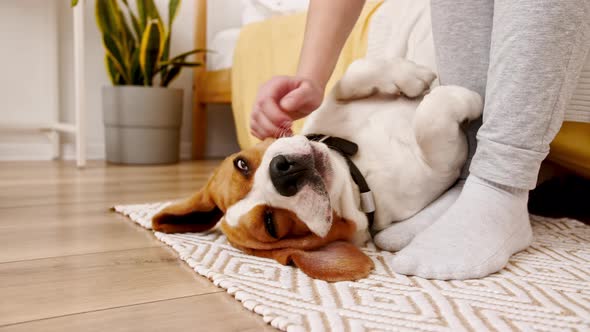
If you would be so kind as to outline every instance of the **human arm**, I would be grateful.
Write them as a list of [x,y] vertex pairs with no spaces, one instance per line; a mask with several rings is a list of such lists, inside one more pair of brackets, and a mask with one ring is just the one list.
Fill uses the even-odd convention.
[[317,108],[321,104],[327,83],[334,69],[343,46],[362,10],[365,0],[311,0],[308,13],[305,35],[298,68],[296,76],[280,76],[274,77],[262,85],[259,90],[251,117],[251,133],[259,138],[276,137],[286,132],[289,133],[292,121],[306,116]]

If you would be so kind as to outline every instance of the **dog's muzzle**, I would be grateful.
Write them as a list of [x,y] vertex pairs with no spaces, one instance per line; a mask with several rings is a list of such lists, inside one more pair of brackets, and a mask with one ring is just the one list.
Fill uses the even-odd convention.
[[313,171],[313,160],[309,157],[294,155],[276,155],[271,161],[269,167],[269,172],[271,180],[275,188],[280,195],[288,197],[294,196],[301,189],[309,175],[309,173]]

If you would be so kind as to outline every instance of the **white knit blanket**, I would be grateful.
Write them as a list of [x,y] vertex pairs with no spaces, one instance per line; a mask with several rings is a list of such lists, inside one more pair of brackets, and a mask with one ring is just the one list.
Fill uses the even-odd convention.
[[[384,57],[388,58],[395,57],[404,57],[432,68],[436,68],[430,12],[430,0],[386,0],[374,15],[370,24],[368,42],[367,57]],[[584,122],[590,123],[590,53],[578,81],[577,86],[565,112],[565,121]]]
[[[363,249],[375,262],[375,269],[369,277],[355,282],[328,283],[310,278],[294,267],[284,266],[272,260],[247,255],[230,246],[224,235],[217,231],[201,234],[165,234],[156,232],[155,236],[178,252],[179,256],[199,274],[206,277],[235,297],[243,306],[256,313],[273,326],[285,331],[531,331],[590,331],[590,227],[574,220],[532,217],[535,240],[531,247],[513,257],[507,267],[499,273],[479,280],[457,281],[436,281],[394,274],[387,262],[393,254],[370,247]],[[143,227],[150,228],[152,215],[170,203],[116,206],[115,210],[129,217]]]

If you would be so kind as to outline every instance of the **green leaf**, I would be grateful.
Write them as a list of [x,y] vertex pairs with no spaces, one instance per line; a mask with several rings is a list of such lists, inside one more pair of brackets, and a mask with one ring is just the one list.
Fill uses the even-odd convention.
[[[162,82],[162,86],[165,86],[171,82],[179,73],[182,67],[193,67],[202,66],[202,63],[196,62],[186,62],[185,60],[188,56],[196,53],[205,52],[205,50],[199,49],[195,49],[178,55],[172,59],[160,62],[161,70]],[[173,74],[168,73],[168,66],[174,66],[170,71],[174,71]]]
[[121,75],[125,81],[129,81],[129,62],[125,55],[127,51],[123,49],[124,47],[118,41],[113,38],[108,33],[103,36],[103,44],[105,48],[107,53],[112,59],[116,68]]
[[112,84],[114,85],[118,85],[120,77],[120,75],[116,68],[114,63],[110,56],[108,55],[109,54],[105,55],[105,64],[107,68],[107,74],[108,74]]
[[151,19],[155,19],[162,23],[160,14],[153,0],[148,0],[146,1],[147,5],[148,13],[148,18]]
[[113,38],[120,38],[123,30],[119,6],[116,0],[96,0],[96,8],[95,12],[97,24],[100,30],[104,34],[109,34],[113,35]]
[[151,20],[146,27],[141,41],[139,61],[144,77],[144,84],[150,87],[153,83],[153,77],[156,72],[156,67],[160,60],[162,49],[162,27],[157,20]]
[[146,0],[137,0],[138,15],[141,31],[145,32],[145,30],[147,22],[148,14],[147,16],[146,4]]
[[150,20],[155,19],[161,22],[161,18],[159,14],[158,10],[153,0],[137,0],[137,5],[138,9],[139,19],[140,26],[144,32]]
[[117,71],[112,61],[108,55],[109,54],[105,54],[105,65],[107,69],[107,73],[109,77],[112,84],[115,85],[116,85],[117,81],[118,81],[116,77],[117,75]]
[[181,3],[181,0],[170,0],[169,3],[168,10],[169,8],[168,15],[169,13],[168,22],[169,32],[171,32],[171,28],[174,20],[175,20],[179,8]]
[[[125,49],[128,51],[126,55],[128,58],[130,55],[132,50],[138,46],[138,42],[137,41],[139,38],[136,39],[134,34],[131,31],[123,13],[120,9],[119,14],[121,18],[123,31],[122,40],[125,46]],[[126,62],[129,63],[129,61]]]
[[144,80],[143,75],[140,64],[139,57],[140,49],[136,48],[133,53],[132,55],[131,66],[131,79],[129,83],[129,84],[134,85],[142,85],[144,84]]
[[[107,70],[110,76],[111,76],[111,80],[116,82],[118,82],[113,84],[127,84],[128,80],[125,76],[125,71],[122,67],[120,63],[115,59],[113,57],[110,53],[107,53],[105,57],[109,59],[107,63]],[[111,75],[111,69],[113,73],[116,73],[116,75]]]
[[74,7],[78,4],[79,0],[71,0],[71,7]]
[[179,74],[181,70],[181,67],[179,66],[174,66],[173,68],[168,71],[166,75],[163,75],[161,83],[162,88],[163,87],[167,87]]
[[[169,56],[170,44],[170,34],[168,33],[165,38],[164,46],[162,56],[160,60],[163,61],[167,61]],[[165,65],[161,72],[162,77],[166,76],[167,74],[168,69]]]
[[172,65],[173,66],[195,67],[203,66],[202,65],[202,63],[198,62],[187,62],[183,61],[171,62],[166,61],[168,62],[162,62],[159,64],[163,67]]
[[[169,56],[170,47],[171,41],[172,25],[177,15],[178,10],[180,6],[181,0],[170,0],[168,8],[168,31],[165,38],[163,54],[162,56],[162,60],[168,60]],[[164,68],[161,75],[166,76],[167,68]]]
[[138,19],[129,5],[127,0],[122,0],[127,9],[128,12],[131,19],[132,26],[135,33],[136,40],[138,44],[141,39],[143,31]]
[[[103,43],[106,50],[105,62],[108,74],[113,84],[153,85],[155,76],[160,75],[160,84],[165,87],[178,77],[183,67],[191,67],[202,66],[200,62],[186,61],[189,56],[196,53],[206,52],[206,50],[198,49],[180,54],[170,59],[171,36],[172,26],[180,10],[181,0],[168,0],[168,23],[166,28],[154,0],[136,0],[137,9],[135,13],[129,4],[133,1],[123,0],[96,0],[96,22],[103,35]],[[72,7],[76,5],[80,0],[71,0]]]
[[195,50],[188,51],[180,54],[169,60],[167,61],[170,63],[176,62],[179,61],[184,61],[184,59],[190,55],[200,53],[209,52],[211,52],[205,49],[193,49]]

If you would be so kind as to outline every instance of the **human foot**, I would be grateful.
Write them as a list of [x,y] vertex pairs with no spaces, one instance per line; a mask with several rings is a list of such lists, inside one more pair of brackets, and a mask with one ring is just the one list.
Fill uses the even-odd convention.
[[413,216],[409,218],[394,224],[378,233],[374,238],[374,243],[381,249],[389,251],[399,251],[410,243],[416,235],[431,225],[435,221],[456,201],[460,194],[464,184],[464,180],[463,179],[422,210]]
[[532,231],[527,210],[528,191],[501,185],[470,175],[467,180],[463,189],[456,202],[433,224],[415,237],[411,243],[392,258],[391,264],[394,271],[398,273],[432,279],[467,279],[484,277],[503,268],[511,255],[528,247],[532,241]]

